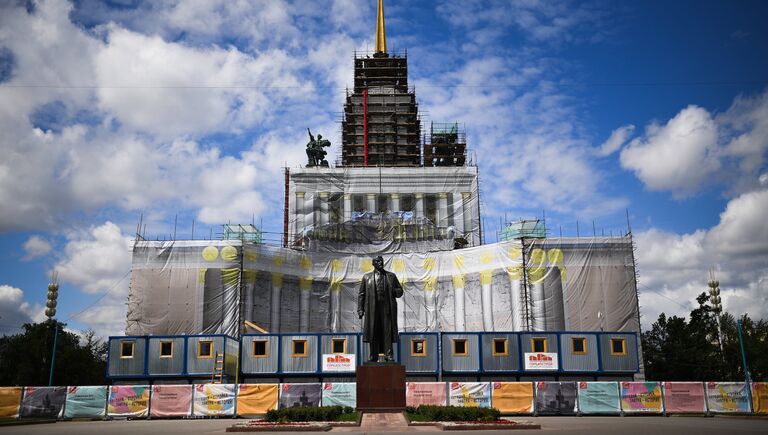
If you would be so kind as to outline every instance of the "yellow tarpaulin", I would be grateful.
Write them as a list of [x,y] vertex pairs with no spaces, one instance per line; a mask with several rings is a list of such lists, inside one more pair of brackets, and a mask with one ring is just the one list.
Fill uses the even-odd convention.
[[533,389],[533,384],[530,382],[493,382],[492,389],[492,406],[505,414],[513,413],[522,414],[529,414],[533,413],[533,400],[534,396]]
[[18,418],[22,395],[22,387],[0,387],[0,419],[9,419]]
[[752,394],[753,412],[756,414],[768,414],[768,382],[753,382],[752,385]]
[[279,392],[278,388],[278,384],[240,384],[238,388],[237,403],[237,415],[240,416],[265,414],[269,410],[277,409]]

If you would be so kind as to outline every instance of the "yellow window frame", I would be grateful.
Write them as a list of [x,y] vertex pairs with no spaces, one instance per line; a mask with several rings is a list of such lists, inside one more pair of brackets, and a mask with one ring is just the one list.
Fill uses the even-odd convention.
[[[455,338],[453,339],[452,340],[452,355],[455,356],[469,356],[468,339],[464,338]],[[456,345],[460,342],[464,343],[464,352],[457,352]]]
[[[213,341],[211,340],[200,340],[197,344],[197,358],[200,359],[209,359],[213,358]],[[207,355],[203,355],[202,349],[204,344],[208,344],[209,346],[209,351]]]
[[[255,358],[267,358],[269,355],[269,342],[268,340],[264,340],[258,339],[260,340],[253,340],[252,345],[252,356]],[[264,345],[264,353],[262,354],[257,354],[256,349],[257,342],[258,343],[263,343]]]
[[[612,356],[623,356],[627,355],[626,340],[625,338],[611,338],[610,341],[610,352]],[[620,352],[615,352],[614,349],[614,343],[616,342],[620,342],[622,346],[622,351]]]
[[[548,348],[547,341],[548,341],[546,337],[532,337],[531,340],[531,351],[534,352],[539,352],[546,353]],[[536,347],[535,345],[536,341],[541,341],[543,344],[543,350],[541,351],[535,351]]]
[[[586,337],[572,337],[571,340],[572,353],[575,355],[586,355],[587,353],[587,342]],[[578,340],[582,343],[582,351],[578,351],[575,349],[575,345]]]
[[[174,353],[174,341],[170,340],[161,340],[160,343],[159,354],[159,358],[172,358]],[[171,346],[170,354],[164,354],[163,351],[163,345],[166,344],[170,344]]]
[[[427,357],[427,343],[426,339],[422,338],[411,338],[411,356],[418,357]],[[416,352],[416,344],[421,342],[422,348],[422,352]]]
[[[492,347],[493,356],[508,356],[509,354],[508,338],[494,338],[493,341],[493,349]],[[497,344],[498,343],[503,343],[504,347],[504,348],[503,352],[497,352],[496,348]]]
[[[306,357],[308,354],[308,341],[305,339],[293,339],[292,342],[291,351],[292,349],[291,357]],[[296,346],[298,343],[302,343],[304,348],[302,353],[296,352]]]
[[[121,341],[120,342],[120,359],[130,359],[134,358],[135,350],[135,340],[123,340]],[[126,355],[124,351],[125,347],[123,346],[127,344],[131,345],[130,346],[130,354]]]
[[[332,338],[331,341],[331,353],[336,354],[346,354],[347,352],[347,339],[345,338]],[[341,352],[337,352],[335,349],[336,343],[342,342],[342,348]]]

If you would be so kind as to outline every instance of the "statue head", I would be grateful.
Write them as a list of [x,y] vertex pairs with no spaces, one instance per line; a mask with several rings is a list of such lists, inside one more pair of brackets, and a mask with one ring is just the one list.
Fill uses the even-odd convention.
[[384,261],[382,257],[381,256],[377,256],[372,260],[372,264],[374,268],[380,271],[384,271]]
[[320,134],[318,134],[317,139],[320,140],[322,139],[322,135]]

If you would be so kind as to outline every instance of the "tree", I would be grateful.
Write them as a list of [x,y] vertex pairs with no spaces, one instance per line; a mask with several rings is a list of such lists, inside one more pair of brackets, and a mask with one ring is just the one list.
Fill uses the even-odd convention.
[[[671,381],[743,381],[745,377],[743,371],[736,319],[726,312],[721,316],[723,351],[720,350],[717,334],[716,314],[708,304],[710,297],[706,292],[697,297],[698,307],[691,311],[688,322],[685,318],[675,316],[667,318],[663,312],[650,329],[641,335],[645,364],[645,374],[648,379]],[[765,380],[768,376],[768,322],[762,320],[755,322],[745,315],[742,318],[742,333],[750,372],[753,380]]]
[[15,335],[0,337],[0,385],[33,386],[48,385],[54,327],[59,327],[53,381],[53,385],[93,385],[106,384],[105,376],[107,345],[96,338],[93,330],[85,331],[83,337],[65,330],[66,324],[54,320],[40,323],[23,324],[24,332]]

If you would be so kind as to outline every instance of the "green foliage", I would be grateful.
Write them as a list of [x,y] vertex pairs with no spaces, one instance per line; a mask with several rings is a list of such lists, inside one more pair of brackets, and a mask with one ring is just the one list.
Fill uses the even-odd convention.
[[23,325],[24,332],[14,335],[0,337],[0,386],[37,386],[48,385],[54,329],[54,323],[59,329],[53,381],[54,385],[68,386],[87,385],[102,385],[106,383],[105,377],[107,345],[96,338],[93,331],[86,331],[82,337],[78,335],[64,330],[65,324],[58,322],[47,322]]
[[[746,378],[743,372],[736,320],[732,315],[725,313],[720,316],[723,345],[722,353],[718,341],[717,320],[715,314],[709,305],[709,294],[703,293],[697,297],[698,307],[691,311],[688,320],[677,316],[667,317],[663,312],[650,329],[642,334],[642,345],[645,363],[646,378],[653,380],[680,381],[707,381],[711,380],[734,381],[742,381]],[[752,380],[768,380],[768,323],[764,320],[755,322],[745,315],[741,319],[745,351]]]
[[452,406],[443,406],[423,405],[416,408],[407,408],[406,412],[412,421],[478,421],[489,422],[498,420],[500,413],[497,409],[493,408],[464,407]]
[[322,421],[356,421],[357,416],[355,411],[352,407],[332,406],[324,407],[294,407],[268,411],[265,417],[266,420],[272,422],[299,422]]

